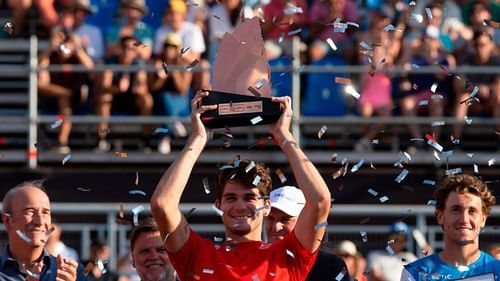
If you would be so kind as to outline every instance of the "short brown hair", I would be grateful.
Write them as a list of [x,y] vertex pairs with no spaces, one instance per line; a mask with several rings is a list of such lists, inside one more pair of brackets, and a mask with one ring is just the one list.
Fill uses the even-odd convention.
[[[231,163],[220,167],[217,176],[216,195],[218,200],[222,199],[223,192],[227,182],[235,182],[249,188],[257,187],[261,196],[268,196],[272,187],[272,181],[269,169],[262,163],[249,160],[235,160]],[[254,182],[257,175],[260,177],[258,184],[254,186]]]
[[443,211],[445,208],[445,203],[448,197],[451,192],[456,192],[460,194],[470,193],[477,196],[481,198],[482,204],[482,210],[484,214],[488,216],[490,214],[491,208],[495,204],[496,200],[494,196],[485,183],[478,177],[465,174],[461,174],[459,175],[455,175],[449,176],[444,179],[439,186],[434,192],[434,197],[436,201],[436,211]]
[[132,231],[130,235],[130,246],[131,252],[134,248],[134,246],[136,241],[140,234],[145,233],[152,233],[160,231],[156,223],[153,218],[149,217],[142,220],[139,223]]

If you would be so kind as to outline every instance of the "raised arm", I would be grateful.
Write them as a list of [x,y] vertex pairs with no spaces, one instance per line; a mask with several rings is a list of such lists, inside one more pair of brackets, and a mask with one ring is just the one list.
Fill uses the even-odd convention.
[[292,117],[291,101],[290,97],[274,97],[272,101],[281,103],[282,107],[282,113],[280,118],[276,123],[271,126],[271,131],[275,139],[279,143],[282,150],[285,154],[291,167],[298,186],[303,192],[306,200],[306,204],[298,218],[295,230],[296,237],[304,248],[308,249],[311,253],[317,250],[320,245],[325,231],[325,227],[315,227],[320,224],[326,222],[329,214],[331,197],[327,186],[321,175],[299,146],[295,142],[295,140],[289,129]]
[[200,115],[205,111],[215,109],[217,105],[197,107],[202,98],[207,96],[208,92],[198,92],[191,102],[192,112],[191,118],[192,130],[192,134],[178,157],[169,167],[160,180],[150,201],[152,214],[160,230],[163,239],[168,235],[167,239],[165,239],[165,245],[168,251],[174,253],[179,251],[189,238],[190,230],[187,226],[187,222],[179,209],[180,199],[189,179],[192,170],[207,141],[207,134],[204,126],[200,119]]

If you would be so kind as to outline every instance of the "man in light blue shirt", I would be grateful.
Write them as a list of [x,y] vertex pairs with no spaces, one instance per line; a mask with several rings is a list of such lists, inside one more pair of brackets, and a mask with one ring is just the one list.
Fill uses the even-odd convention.
[[406,265],[401,277],[401,281],[426,280],[430,281],[441,280],[496,281],[500,281],[500,261],[479,249],[479,235],[495,202],[495,197],[488,188],[479,178],[468,175],[454,175],[446,178],[434,193],[436,204],[435,216],[443,230],[444,246],[442,251]]

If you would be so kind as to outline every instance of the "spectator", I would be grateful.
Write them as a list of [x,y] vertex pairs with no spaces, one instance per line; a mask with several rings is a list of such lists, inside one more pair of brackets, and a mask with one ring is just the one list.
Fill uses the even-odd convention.
[[[445,72],[438,72],[440,73],[410,74],[408,80],[407,92],[405,96],[401,98],[400,103],[402,114],[407,117],[414,117],[425,108],[428,108],[429,115],[433,117],[442,117],[444,114],[444,105],[451,97],[451,92],[450,77]],[[454,58],[450,55],[445,54],[440,51],[439,32],[439,28],[432,26],[428,26],[425,31],[421,40],[420,48],[413,54],[409,63],[413,68],[425,66],[432,66],[438,64],[446,68],[453,68],[456,64]],[[412,138],[421,138],[422,136],[418,125],[409,123],[408,127]],[[440,126],[433,126],[433,132],[437,141],[439,138]]]
[[360,267],[358,263],[361,261],[358,257],[362,257],[358,251],[356,246],[353,241],[347,240],[343,240],[335,247],[334,251],[338,256],[342,257],[347,267],[351,280],[367,281],[367,277],[364,274],[364,267]]
[[[163,64],[178,66],[184,65],[186,62],[179,55],[181,44],[181,38],[175,33],[170,33],[164,38],[164,42],[160,56],[156,59],[154,64],[158,70],[153,78],[151,90],[155,98],[155,103],[161,104],[161,111],[165,116],[174,117],[189,116],[190,111],[189,106],[189,85],[192,79],[192,72],[184,71],[169,71],[167,74],[164,69]],[[161,154],[169,154],[171,149],[170,138],[173,127],[178,128],[183,125],[176,120],[176,125],[173,126],[167,135],[163,137],[159,144],[158,149]]]
[[[308,21],[307,22],[308,8],[305,0],[295,0],[291,1],[279,0],[271,0],[270,3],[264,6],[263,10],[265,21],[261,24],[264,37],[267,40],[282,41],[283,48],[287,54],[291,55],[291,40],[288,39],[294,36],[287,35],[289,32],[307,27]],[[294,7],[299,8],[303,11],[301,12],[296,11],[292,13],[287,11]],[[300,34],[296,35],[300,37]]]
[[76,281],[87,281],[83,273],[83,268],[77,261],[60,256],[54,257],[44,250],[47,237],[50,233],[51,219],[51,212],[50,201],[40,181],[31,181],[22,183],[8,191],[3,198],[2,220],[5,226],[8,238],[8,244],[0,257],[0,279],[5,280],[26,281],[45,280]]
[[[164,13],[164,18],[163,25],[155,32],[155,40],[154,53],[157,57],[163,50],[163,44],[167,35],[171,33],[176,33],[181,39],[182,43],[179,47],[178,54],[186,64],[189,64],[196,60],[199,61],[198,66],[205,68],[209,68],[209,64],[207,60],[201,58],[202,55],[206,50],[205,44],[202,32],[198,26],[190,22],[186,21],[187,6],[183,0],[171,0]],[[210,77],[210,71],[199,72],[194,72],[192,81],[194,91],[208,88]],[[181,47],[184,49],[181,52]]]
[[108,268],[108,261],[110,254],[109,246],[102,242],[98,241],[94,241],[90,247],[90,256],[88,261],[83,264],[87,264],[86,269],[88,270],[87,279],[90,281],[127,281],[128,279],[119,275],[119,274],[113,271]]
[[331,200],[328,188],[317,170],[304,154],[289,131],[292,114],[290,97],[274,97],[273,102],[279,102],[282,109],[281,117],[271,128],[271,132],[290,162],[293,171],[298,184],[304,192],[306,203],[304,210],[299,216],[296,228],[281,241],[268,245],[262,243],[261,236],[263,218],[269,213],[270,201],[266,199],[272,184],[269,172],[262,163],[240,160],[219,170],[218,178],[216,207],[220,209],[228,242],[218,246],[211,241],[203,238],[193,231],[180,211],[179,204],[190,174],[208,139],[207,133],[200,117],[203,112],[216,109],[216,105],[206,106],[197,106],[209,92],[199,92],[193,99],[191,105],[192,134],[182,152],[163,175],[151,199],[151,208],[153,216],[157,222],[171,261],[182,281],[201,279],[206,276],[213,280],[265,280],[272,273],[275,280],[304,280],[311,268],[325,231],[325,227],[314,227],[322,224],[327,220]]
[[414,254],[405,251],[406,243],[410,230],[406,224],[400,221],[398,221],[390,226],[386,249],[382,250],[373,251],[369,253],[367,258],[368,262],[368,269],[370,272],[370,278],[374,281],[395,281],[399,280],[404,265],[415,260],[416,258]]
[[[493,73],[465,74],[461,80],[455,80],[455,90],[457,94],[455,105],[455,116],[460,122],[454,126],[454,138],[461,138],[462,134],[462,122],[469,111],[474,111],[483,113],[488,113],[497,118],[500,117],[500,75],[498,73]],[[496,54],[494,42],[492,40],[491,35],[483,31],[478,31],[474,33],[473,41],[474,43],[474,51],[463,58],[459,65],[476,66],[496,66],[500,65],[500,57]],[[469,97],[476,86],[478,89],[476,94],[480,102],[478,103]],[[464,81],[470,81],[470,86],[466,84],[464,88]],[[500,124],[496,129],[500,131]]]
[[[121,72],[117,73],[107,69],[103,74],[102,83],[102,92],[99,99],[99,106],[98,111],[101,116],[106,118],[110,116],[113,110],[115,112],[137,113],[142,116],[150,115],[153,104],[153,100],[149,92],[147,82],[147,74],[143,69],[135,72]],[[120,41],[119,55],[109,58],[107,64],[119,64],[125,66],[142,66],[146,64],[139,55],[139,49],[141,48],[136,46],[136,40],[132,37],[122,37]],[[100,139],[98,149],[100,151],[108,151],[110,147],[105,134],[100,134]],[[108,123],[100,123],[100,132],[108,131]],[[144,137],[148,134],[144,126]]]
[[491,245],[488,247],[488,251],[490,255],[494,257],[498,260],[500,261],[500,244],[496,243]]
[[134,266],[142,281],[173,281],[178,280],[177,275],[169,260],[166,247],[165,249],[164,241],[161,237],[159,229],[155,222],[152,218],[147,218],[140,222],[133,230],[130,237],[131,245],[131,254]]
[[[70,72],[72,73],[54,72],[50,72],[47,70],[40,70],[38,78],[38,91],[41,96],[57,98],[58,112],[62,117],[63,121],[59,132],[57,152],[65,154],[70,153],[70,148],[68,144],[71,128],[71,122],[65,118],[73,114],[73,108],[77,107],[85,102],[88,96],[81,88],[87,80],[87,75],[84,73]],[[93,68],[94,64],[91,57],[84,51],[80,38],[76,34],[69,32],[61,27],[54,29],[51,36],[49,49],[41,54],[39,60],[39,66],[42,68],[55,64],[76,65],[80,64],[89,69]]]
[[147,61],[151,57],[153,41],[153,33],[149,26],[140,20],[140,19],[148,14],[148,10],[145,4],[145,0],[122,0],[121,5],[121,12],[122,18],[118,24],[116,24],[109,28],[106,39],[107,56],[114,56],[118,54],[121,47],[120,44],[120,38],[129,37],[135,38],[137,41],[138,52],[141,58]]
[[495,205],[495,197],[486,184],[476,177],[464,174],[446,177],[434,192],[435,206],[435,215],[438,223],[441,227],[443,232],[444,247],[441,252],[422,258],[405,266],[400,280],[410,281],[427,279],[450,280],[465,280],[469,279],[494,280],[500,275],[500,261],[479,249],[479,236],[486,223],[487,218],[491,211],[491,207]]
[[[265,220],[266,235],[270,243],[274,243],[283,239],[293,231],[297,222],[298,217],[306,203],[303,192],[299,189],[293,186],[284,186],[274,190],[270,193],[271,207],[270,213]],[[349,272],[343,260],[339,257],[333,254],[320,249],[318,253],[317,258],[306,280],[309,281],[320,280],[324,280],[325,276],[331,277],[337,280],[350,281]]]
[[53,223],[52,226],[54,228],[50,236],[48,237],[46,245],[46,249],[50,255],[56,256],[60,255],[66,258],[69,258],[74,260],[79,261],[79,257],[78,252],[74,249],[66,245],[61,239],[62,230],[60,225]]

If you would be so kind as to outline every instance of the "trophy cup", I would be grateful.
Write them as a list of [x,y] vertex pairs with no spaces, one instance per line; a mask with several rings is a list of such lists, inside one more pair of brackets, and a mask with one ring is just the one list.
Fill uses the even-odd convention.
[[260,26],[259,19],[256,17],[243,21],[232,33],[224,33],[213,68],[211,90],[208,90],[209,96],[202,99],[201,105],[217,105],[217,109],[205,112],[201,116],[202,121],[208,128],[219,128],[267,124],[275,122],[279,119],[281,113],[279,103],[271,102],[271,89],[269,65],[265,56],[264,47]]

